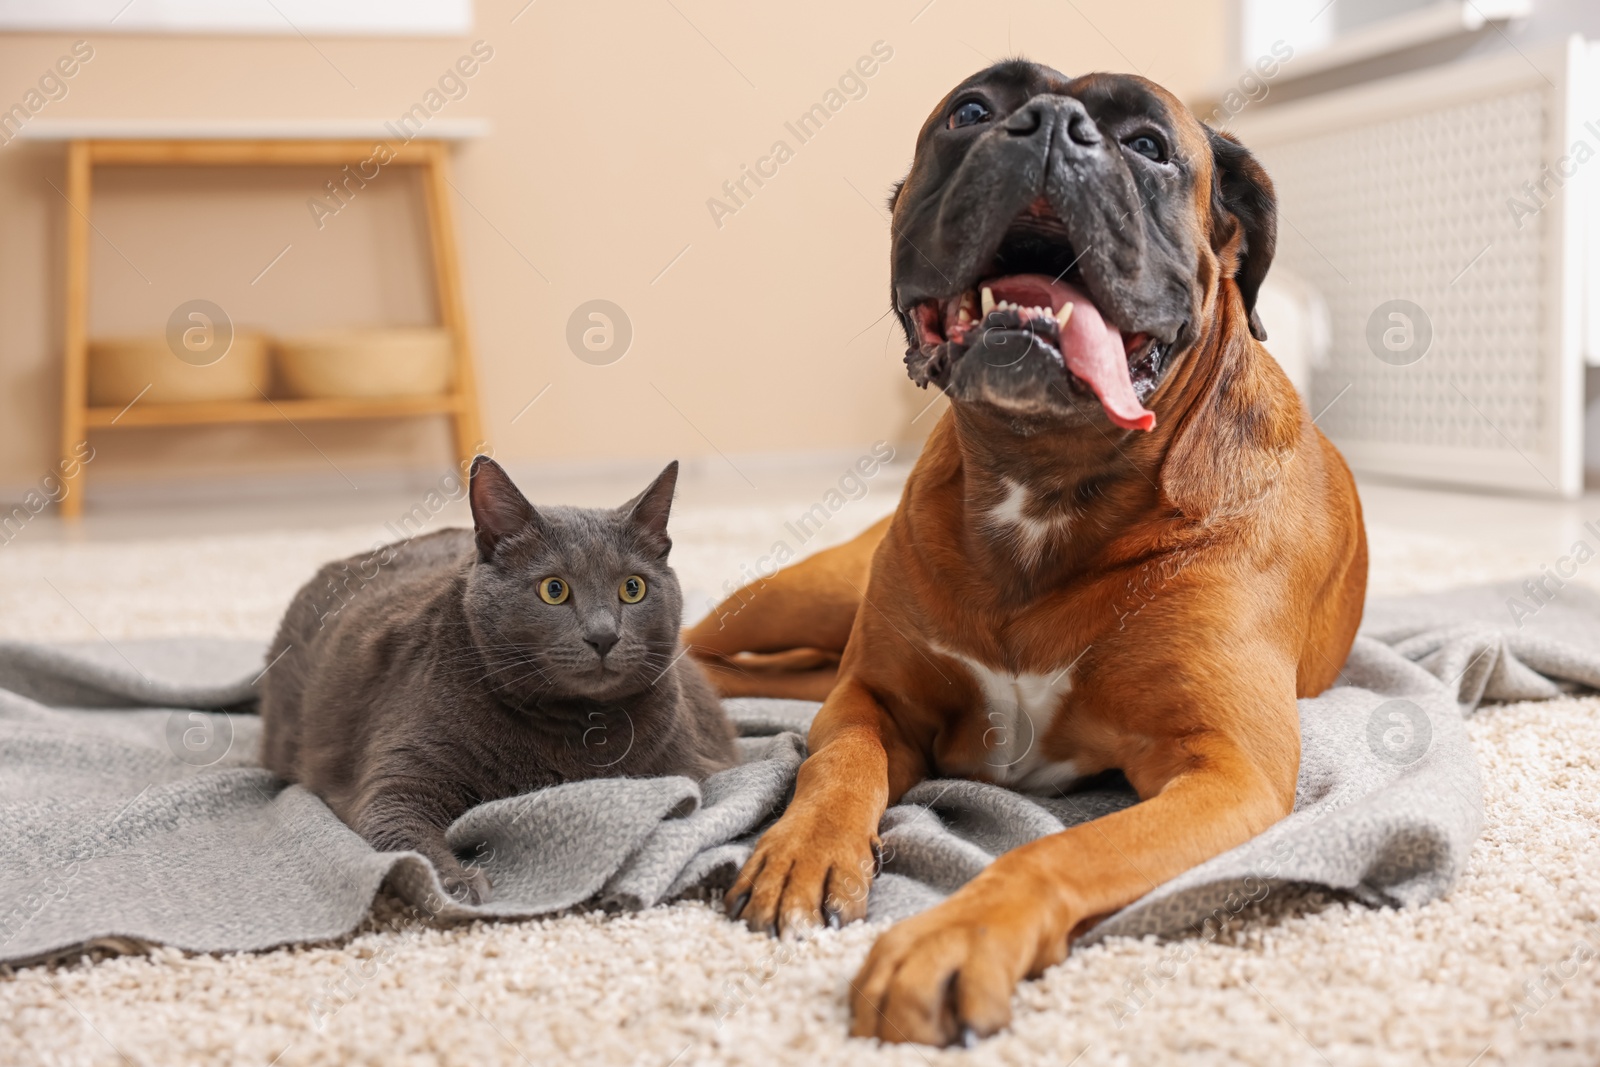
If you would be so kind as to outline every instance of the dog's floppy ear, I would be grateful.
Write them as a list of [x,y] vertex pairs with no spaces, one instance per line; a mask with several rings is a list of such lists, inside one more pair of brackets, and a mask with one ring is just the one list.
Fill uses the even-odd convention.
[[1271,181],[1262,166],[1246,148],[1231,136],[1207,127],[1213,158],[1213,185],[1212,192],[1213,236],[1219,248],[1224,247],[1238,234],[1237,265],[1233,276],[1247,313],[1251,333],[1259,341],[1266,341],[1266,333],[1256,312],[1256,299],[1275,252],[1277,229],[1276,199]]

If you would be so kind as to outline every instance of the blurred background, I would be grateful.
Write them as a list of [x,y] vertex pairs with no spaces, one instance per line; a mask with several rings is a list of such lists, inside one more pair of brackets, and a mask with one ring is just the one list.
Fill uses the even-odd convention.
[[[0,0],[0,502],[0,540],[376,521],[406,514],[460,521],[453,472],[472,449],[491,451],[539,498],[614,503],[677,456],[691,502],[804,506],[824,496],[862,455],[894,450],[859,518],[883,509],[944,403],[908,383],[887,301],[887,192],[908,167],[917,128],[951,85],[994,60],[1020,54],[1066,71],[1133,70],[1168,86],[1208,122],[1239,135],[1266,163],[1281,193],[1280,251],[1261,304],[1273,351],[1361,476],[1369,510],[1443,527],[1529,522],[1560,537],[1577,528],[1586,467],[1600,468],[1600,424],[1584,432],[1600,345],[1600,222],[1586,210],[1600,175],[1600,91],[1589,40],[1600,40],[1600,7],[1577,0],[1274,0],[820,3],[782,10],[706,0],[558,3],[547,0],[59,0]],[[1522,510],[1490,507],[1486,494],[1509,494]],[[444,483],[443,504],[414,510]]]

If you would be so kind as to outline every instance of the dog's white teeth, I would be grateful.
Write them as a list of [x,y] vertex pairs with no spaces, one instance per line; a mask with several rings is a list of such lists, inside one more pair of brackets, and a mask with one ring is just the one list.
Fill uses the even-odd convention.
[[984,316],[986,316],[996,308],[996,303],[991,287],[983,287],[981,291],[981,305]]
[[1069,301],[1063,305],[1061,309],[1054,314],[1060,328],[1064,329],[1072,315],[1074,304]]
[[971,316],[965,306],[961,306],[958,311],[958,324],[963,325],[969,324],[971,320]]

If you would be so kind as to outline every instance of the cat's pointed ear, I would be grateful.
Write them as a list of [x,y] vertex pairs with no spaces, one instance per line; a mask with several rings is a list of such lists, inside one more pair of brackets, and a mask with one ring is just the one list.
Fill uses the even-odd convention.
[[679,463],[674,459],[646,489],[619,509],[644,536],[651,547],[658,549],[661,556],[665,556],[671,548],[671,540],[666,531],[679,469]]
[[480,560],[491,560],[502,541],[536,523],[537,513],[500,465],[486,455],[478,455],[473,460],[469,475],[470,485],[469,494],[475,534]]

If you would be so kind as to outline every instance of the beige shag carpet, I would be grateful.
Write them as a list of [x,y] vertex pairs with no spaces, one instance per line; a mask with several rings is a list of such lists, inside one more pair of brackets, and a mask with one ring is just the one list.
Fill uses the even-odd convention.
[[[969,1052],[846,1041],[845,987],[880,928],[859,925],[786,947],[746,932],[698,902],[621,916],[584,913],[537,921],[433,929],[412,924],[387,900],[364,928],[341,942],[214,958],[165,950],[0,972],[0,1064],[549,1064],[1048,1064],[1477,1065],[1600,1064],[1600,697],[1484,708],[1469,726],[1487,781],[1487,828],[1460,883],[1447,898],[1411,911],[1377,910],[1316,894],[1276,892],[1214,942],[1115,939],[1080,952],[1016,994],[1012,1029]],[[381,532],[367,529],[71,544],[43,537],[0,547],[0,637],[108,639],[178,633],[268,635],[288,595],[322,560],[369,547]],[[1533,572],[1541,561],[1375,527],[1372,585],[1377,592],[1410,592]],[[785,509],[682,508],[674,518],[677,565],[688,589],[712,590],[770,548]],[[860,528],[892,505],[892,493],[876,493],[835,518],[826,541]]]

